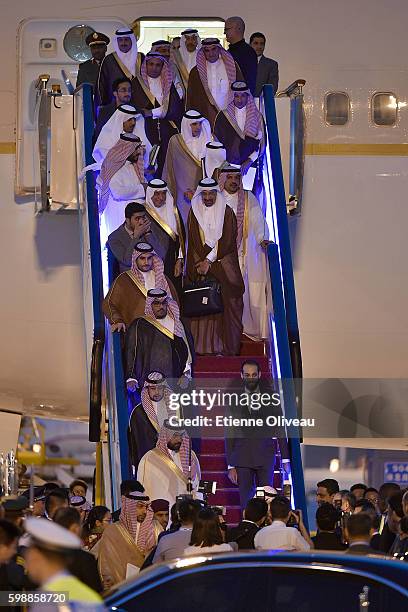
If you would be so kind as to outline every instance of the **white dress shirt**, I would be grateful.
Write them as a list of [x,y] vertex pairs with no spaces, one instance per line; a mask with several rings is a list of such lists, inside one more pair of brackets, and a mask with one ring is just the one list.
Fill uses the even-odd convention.
[[297,551],[301,552],[310,550],[310,545],[302,536],[296,528],[286,526],[284,522],[276,519],[272,524],[263,528],[256,534],[254,539],[255,549],[262,550],[280,550]]
[[218,107],[222,110],[226,108],[228,104],[228,97],[230,86],[224,62],[219,58],[215,63],[206,62],[208,85],[211,93]]

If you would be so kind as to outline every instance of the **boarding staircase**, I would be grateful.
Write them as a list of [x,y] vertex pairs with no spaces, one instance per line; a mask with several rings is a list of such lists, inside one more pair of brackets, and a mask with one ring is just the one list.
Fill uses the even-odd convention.
[[[225,452],[225,444],[223,439],[217,438],[203,437],[200,442],[199,457],[202,475],[202,480],[217,482],[217,489],[215,495],[210,495],[208,500],[211,505],[221,506],[226,509],[226,521],[229,525],[238,524],[241,514],[238,487],[229,481]],[[236,379],[240,377],[242,363],[247,359],[253,359],[258,362],[263,377],[270,377],[271,369],[270,359],[267,354],[268,347],[266,341],[252,341],[243,335],[239,356],[216,358],[208,356],[197,356],[194,371],[195,376],[200,379],[220,379],[224,378]],[[279,445],[276,440],[275,467],[275,476],[273,485],[278,491],[282,489],[282,483]]]
[[[94,174],[88,170],[84,187],[80,187],[80,197],[83,201],[82,230],[84,241],[84,304],[90,304],[93,316],[94,343],[92,352],[90,406],[90,440],[98,443],[96,475],[97,489],[103,491],[102,499],[115,510],[120,505],[119,482],[130,475],[127,444],[128,410],[122,363],[120,338],[118,334],[112,334],[104,319],[101,309],[102,298],[107,289],[109,278],[106,251],[101,250]],[[239,376],[242,362],[246,357],[255,357],[260,363],[263,373],[271,375],[277,384],[281,380],[292,381],[294,376],[300,377],[300,350],[285,194],[274,93],[271,86],[265,86],[262,107],[267,129],[267,143],[262,172],[262,200],[272,240],[267,250],[273,304],[270,315],[271,335],[269,346],[243,338],[240,355],[236,357],[198,357],[195,366],[195,377],[224,377]],[[238,491],[227,478],[223,441],[205,438],[201,442],[200,458],[204,479],[217,480],[218,490],[210,503],[227,507],[229,522],[238,522]],[[74,92],[78,159],[77,170],[92,163],[93,104],[91,86],[84,85]],[[294,504],[306,513],[306,505],[303,474],[298,431],[287,432],[293,438],[289,446]],[[285,388],[282,400],[284,415],[290,419],[297,416],[296,392],[290,383]],[[278,472],[274,484],[278,489],[281,485]],[[82,112],[82,130],[79,118]]]

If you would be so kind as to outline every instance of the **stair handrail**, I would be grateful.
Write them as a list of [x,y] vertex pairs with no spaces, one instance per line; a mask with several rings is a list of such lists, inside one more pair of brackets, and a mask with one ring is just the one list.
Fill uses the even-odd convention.
[[[268,248],[268,258],[272,289],[273,301],[273,314],[276,331],[276,341],[278,346],[280,367],[280,375],[284,388],[284,397],[285,417],[290,418],[297,418],[296,392],[293,383],[293,377],[301,372],[300,344],[290,240],[286,208],[286,200],[279,140],[274,93],[272,85],[265,85],[263,89],[265,112],[265,119],[268,139],[269,157],[267,164],[271,175],[270,179],[273,187],[273,197],[275,212],[277,237],[276,244],[270,244]],[[296,507],[301,508],[304,516],[307,521],[306,501],[299,432],[291,428],[289,432],[289,445],[294,496]],[[291,346],[298,361],[292,365],[291,352]]]
[[[105,329],[104,316],[102,311],[103,289],[103,284],[98,206],[93,171],[86,171],[86,193],[87,205],[86,210],[88,223],[89,241],[90,246],[89,253],[91,273],[94,337],[90,378],[89,429],[89,440],[93,442],[99,442],[102,436],[101,425],[102,381],[102,358],[105,339]],[[93,86],[85,82],[75,89],[73,95],[74,102],[73,107],[73,122],[75,122],[75,103],[78,94],[82,89],[83,119],[83,140],[86,166],[91,165],[94,161],[92,156],[93,146],[92,140],[94,127],[93,112]]]
[[306,84],[306,79],[297,79],[289,85],[286,89],[279,91],[276,95],[277,98],[286,97],[290,97],[300,95],[302,95],[304,85]]

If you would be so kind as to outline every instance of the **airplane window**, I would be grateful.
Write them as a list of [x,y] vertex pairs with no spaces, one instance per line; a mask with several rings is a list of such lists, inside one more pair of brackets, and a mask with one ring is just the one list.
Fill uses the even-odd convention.
[[393,126],[397,123],[398,103],[395,94],[391,92],[383,92],[379,93],[375,93],[372,97],[371,104],[371,114],[373,123],[378,126]]
[[92,57],[89,46],[86,43],[86,37],[95,31],[92,27],[85,25],[76,25],[69,29],[64,36],[63,45],[65,51],[69,57],[77,62],[84,62]]
[[350,116],[350,99],[348,94],[344,92],[331,92],[325,95],[325,120],[327,125],[334,126],[341,126],[348,123]]

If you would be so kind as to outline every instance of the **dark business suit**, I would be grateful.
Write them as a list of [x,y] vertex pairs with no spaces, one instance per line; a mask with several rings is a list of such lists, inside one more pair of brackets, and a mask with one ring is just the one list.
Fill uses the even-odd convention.
[[129,270],[131,266],[132,256],[135,245],[142,239],[140,238],[132,238],[125,228],[123,224],[108,236],[108,246],[117,261],[119,262],[120,272],[123,272]]
[[77,76],[76,87],[77,87],[84,83],[90,83],[95,87],[98,77],[100,64],[94,59],[91,59],[79,64],[78,74]]
[[238,526],[227,529],[226,542],[236,542],[239,550],[249,550],[255,548],[254,543],[254,538],[256,534],[260,529],[260,527],[251,521],[248,521],[244,519],[244,520],[240,522]]
[[255,96],[258,97],[261,95],[263,86],[266,84],[270,84],[273,86],[275,94],[276,94],[278,87],[279,75],[278,64],[275,60],[262,56],[258,63],[256,86],[255,92]]
[[[241,429],[237,427],[229,431],[229,435],[226,439],[226,454],[228,466],[235,467],[237,472],[241,509],[245,508],[247,503],[254,495],[256,486],[273,485],[275,458],[275,444],[274,437],[284,437],[284,432],[279,428],[249,428]],[[247,406],[233,406],[229,412],[231,416],[241,418],[261,418],[265,421],[266,417],[270,415],[281,415],[281,409],[271,406],[249,411]],[[269,385],[260,383],[259,390],[253,393],[273,393],[273,389]],[[243,386],[233,385],[235,386],[227,391],[244,392]]]
[[342,551],[347,548],[341,541],[338,535],[334,532],[318,532],[317,535],[312,538],[314,544],[314,548],[318,550],[338,550]]
[[376,555],[380,555],[382,554],[378,551],[372,548],[369,544],[365,544],[361,543],[362,544],[351,545],[348,549],[344,551],[346,554],[361,555],[367,555],[372,554]]
[[253,48],[243,39],[235,43],[230,43],[228,50],[241,70],[244,78],[250,90],[252,95],[254,94],[256,86],[257,68],[257,55]]
[[101,593],[103,589],[98,569],[97,561],[93,553],[80,549],[75,551],[69,556],[67,567],[71,574],[77,578],[83,583],[96,592]]

